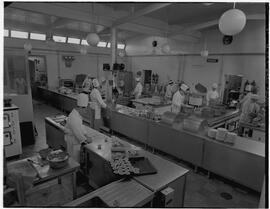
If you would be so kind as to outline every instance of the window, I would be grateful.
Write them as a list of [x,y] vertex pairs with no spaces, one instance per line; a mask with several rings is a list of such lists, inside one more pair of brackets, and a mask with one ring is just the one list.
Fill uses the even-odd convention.
[[74,38],[72,38],[68,37],[68,41],[66,42],[73,44],[80,44],[80,39]]
[[34,33],[30,33],[30,39],[37,40],[46,40],[46,35],[44,34]]
[[81,44],[82,45],[87,45],[88,46],[89,45],[86,40],[82,39]]
[[117,44],[117,48],[120,49],[124,49],[125,48],[125,44]]
[[111,43],[109,42],[108,41],[107,48],[110,48],[111,47]]
[[65,43],[66,41],[66,37],[58,36],[53,36],[53,40],[56,42],[58,42]]
[[11,37],[16,38],[28,39],[28,32],[24,32],[20,31],[11,30]]
[[104,42],[100,41],[97,45],[97,47],[106,47],[107,43],[108,42]]
[[9,30],[5,29],[4,30],[4,37],[8,37],[9,35]]

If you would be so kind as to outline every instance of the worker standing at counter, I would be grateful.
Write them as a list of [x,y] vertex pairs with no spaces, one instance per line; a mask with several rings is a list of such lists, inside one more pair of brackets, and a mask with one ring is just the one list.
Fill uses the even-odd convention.
[[141,78],[139,77],[137,77],[135,78],[136,82],[136,86],[133,92],[133,94],[135,97],[135,99],[139,99],[142,93],[143,89],[143,87],[140,81],[141,81]]
[[219,97],[219,94],[217,90],[218,85],[215,83],[212,85],[212,89],[211,90],[207,92],[206,98],[207,102],[207,105],[209,105],[209,102],[212,101],[217,101]]
[[[103,101],[100,93],[98,89],[99,85],[99,83],[97,79],[93,79],[93,87],[94,87],[90,94],[91,104],[90,106],[92,110],[91,112],[92,114],[91,125],[93,129],[99,130],[102,124],[101,111],[101,107],[104,108],[108,107],[107,106],[105,102]],[[94,120],[93,118],[94,115]]]
[[89,73],[83,82],[82,87],[84,92],[86,92],[90,93],[92,86],[92,81],[91,76]]
[[184,84],[179,84],[178,86],[178,90],[174,93],[172,101],[172,112],[177,114],[180,113],[181,109],[181,107],[184,103],[185,97],[185,89],[183,85]]
[[87,95],[83,93],[78,94],[77,103],[77,107],[72,110],[67,119],[67,120],[65,128],[65,139],[67,146],[67,151],[70,156],[75,160],[80,163],[80,147],[82,143],[87,143],[91,142],[91,139],[87,138],[86,132],[84,128],[83,123],[82,117],[81,115],[82,113],[88,105],[89,100]]
[[169,83],[166,88],[165,99],[167,100],[171,100],[173,95],[173,87],[174,83],[171,79],[169,82]]

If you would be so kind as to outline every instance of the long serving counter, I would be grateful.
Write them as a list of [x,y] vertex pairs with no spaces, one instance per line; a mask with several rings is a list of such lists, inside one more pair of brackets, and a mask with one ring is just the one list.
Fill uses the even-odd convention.
[[[132,139],[142,142],[147,145],[195,165],[206,169],[211,172],[216,173],[229,179],[253,189],[257,191],[261,191],[265,170],[264,166],[265,162],[265,146],[263,143],[245,138],[237,137],[235,144],[231,145],[216,141],[210,138],[203,133],[194,133],[184,130],[176,129],[169,125],[135,116],[128,115],[116,110],[111,112],[110,122],[112,131],[118,132]],[[224,120],[232,120],[231,115],[237,116],[237,112],[233,110],[232,114],[227,116]]]
[[[123,194],[118,194],[126,199],[124,200],[118,199],[119,207],[133,207],[137,206],[139,207],[144,206],[145,200],[150,198],[152,193],[152,206],[157,207],[165,207],[166,203],[162,202],[163,198],[161,198],[161,191],[169,187],[173,189],[174,195],[167,201],[170,207],[184,207],[184,198],[186,177],[188,170],[180,166],[146,151],[129,143],[117,138],[127,148],[131,148],[138,151],[142,156],[147,158],[157,170],[157,174],[148,174],[150,175],[132,177],[132,182],[123,184],[123,181],[119,181],[121,177],[113,173],[109,163],[112,159],[111,152],[112,143],[113,139],[105,135],[86,126],[85,125],[88,137],[92,138],[92,143],[85,145],[82,150],[81,167],[86,175],[88,176],[90,185],[98,189],[93,192],[66,205],[67,206],[79,206],[81,202],[91,198],[97,195],[111,207],[113,202],[111,198],[112,194],[109,194],[109,191],[115,191],[114,188],[123,188],[119,185],[121,184],[126,188],[132,189],[133,186],[136,191],[139,190],[143,193],[135,195],[134,192],[127,192],[127,189],[121,190],[116,189],[118,192],[123,192]],[[59,117],[47,117],[45,120],[47,125],[46,128],[50,126],[51,129],[56,129],[64,138],[64,130],[63,123],[60,123],[66,118],[63,116]],[[57,138],[49,139],[49,141],[54,140],[54,143],[47,142],[56,146],[65,146],[64,141],[58,140],[62,138]],[[142,195],[147,194],[143,198]]]

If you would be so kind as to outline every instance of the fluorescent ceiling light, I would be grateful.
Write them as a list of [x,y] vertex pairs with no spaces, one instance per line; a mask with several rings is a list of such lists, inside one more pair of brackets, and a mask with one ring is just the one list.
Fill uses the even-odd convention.
[[110,48],[111,47],[111,43],[109,42],[108,41],[107,48]]
[[53,36],[53,40],[56,42],[58,42],[65,43],[66,41],[66,37],[58,36]]
[[74,38],[72,38],[68,37],[68,41],[66,42],[73,44],[80,44],[80,39]]
[[9,30],[5,29],[4,30],[4,37],[8,37],[9,35]]
[[124,49],[125,48],[125,44],[117,44],[117,48],[120,49]]
[[100,41],[97,45],[97,47],[106,47],[107,43],[108,42],[104,42]]
[[85,39],[82,39],[81,44],[82,45],[87,45],[88,46],[89,45]]
[[28,39],[28,32],[24,32],[20,31],[11,30],[11,37],[16,38]]
[[46,40],[46,35],[45,34],[35,33],[30,33],[30,39],[37,40],[44,40],[42,41]]

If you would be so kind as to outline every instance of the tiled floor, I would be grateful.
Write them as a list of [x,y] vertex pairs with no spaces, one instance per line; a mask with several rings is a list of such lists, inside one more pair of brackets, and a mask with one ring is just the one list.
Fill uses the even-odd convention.
[[[242,191],[238,189],[231,184],[224,183],[216,178],[207,178],[206,174],[200,173],[195,173],[192,168],[188,167],[190,171],[187,178],[185,198],[184,207],[206,207],[243,208],[253,208],[258,206],[259,198],[259,194],[248,191]],[[58,114],[62,114],[62,112],[52,107],[37,101],[34,101],[34,118],[36,127],[38,134],[35,145],[23,148],[23,157],[29,156],[34,152],[47,147],[45,137],[45,124],[44,119],[46,116],[50,116]],[[70,200],[71,196],[70,192],[71,190],[69,181],[66,179],[63,184],[65,186],[54,185],[48,189],[44,189],[41,195],[43,199],[36,203],[35,201],[39,199],[39,198],[32,197],[32,201],[33,205],[41,205],[48,206],[48,204],[56,206],[61,205],[61,200],[65,202]],[[232,198],[227,200],[220,195],[222,192],[229,193]],[[187,164],[183,164],[178,161],[173,160],[174,162],[183,166],[187,168]],[[83,194],[86,191],[82,188],[79,188]],[[171,158],[167,156],[162,156],[171,159]]]

